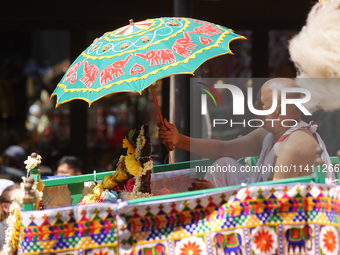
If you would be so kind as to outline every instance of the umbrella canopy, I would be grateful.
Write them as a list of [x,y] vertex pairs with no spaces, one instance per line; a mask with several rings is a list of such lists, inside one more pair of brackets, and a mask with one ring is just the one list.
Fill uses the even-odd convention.
[[129,25],[107,33],[97,39],[75,60],[53,92],[52,97],[57,95],[57,102],[56,106],[74,99],[81,99],[87,101],[90,105],[95,101],[109,94],[120,92],[136,92],[140,93],[154,82],[162,78],[177,74],[191,74],[206,60],[225,54],[232,54],[228,44],[234,39],[245,39],[245,37],[235,34],[231,29],[208,22],[189,18],[160,18],[156,19],[150,19],[136,23],[131,20]]

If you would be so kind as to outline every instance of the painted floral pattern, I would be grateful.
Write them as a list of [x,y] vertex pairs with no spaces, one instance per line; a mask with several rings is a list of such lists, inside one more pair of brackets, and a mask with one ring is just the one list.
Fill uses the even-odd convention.
[[200,246],[198,244],[197,246],[195,242],[191,243],[189,240],[188,244],[184,244],[184,247],[179,250],[183,251],[179,254],[182,255],[197,255],[201,254],[202,250],[200,250]]
[[251,247],[255,253],[256,254],[260,254],[267,255],[275,253],[277,246],[278,240],[277,235],[273,229],[267,226],[259,226],[252,232],[251,241]]
[[176,242],[176,247],[174,253],[174,254],[183,255],[206,255],[207,253],[207,249],[206,244],[203,239],[198,237],[193,236],[189,238],[184,238],[178,242]]
[[332,226],[327,226],[323,227],[320,233],[320,241],[322,252],[328,255],[334,255],[339,254],[339,250],[338,237],[337,230]]

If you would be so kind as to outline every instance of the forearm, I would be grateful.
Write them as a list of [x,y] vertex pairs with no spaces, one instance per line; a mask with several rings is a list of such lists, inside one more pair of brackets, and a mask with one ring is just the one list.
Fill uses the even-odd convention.
[[213,159],[217,159],[223,157],[229,157],[236,158],[253,156],[257,156],[260,154],[264,137],[269,133],[263,129],[259,128],[251,132],[247,135],[240,138],[234,139],[229,141],[225,141],[209,139],[203,139],[191,138],[187,136],[183,135],[179,133],[174,125],[169,123],[164,118],[165,126],[160,123],[158,124],[159,130],[159,137],[160,141],[164,144],[170,143],[176,147],[190,152],[205,158]]
[[187,136],[181,135],[176,144],[173,145],[184,150],[189,151],[193,153],[202,157],[212,159],[214,160],[223,157],[240,158],[242,157],[259,156],[262,148],[262,142],[265,136],[268,132],[261,129],[258,129],[243,137],[227,141],[216,140],[212,139],[203,139],[191,138]]
[[208,139],[203,139],[191,138],[187,136],[181,135],[179,141],[175,146],[178,148],[188,151],[204,158],[215,159],[217,159],[224,156],[229,156],[224,154],[223,146],[223,142],[218,140]]

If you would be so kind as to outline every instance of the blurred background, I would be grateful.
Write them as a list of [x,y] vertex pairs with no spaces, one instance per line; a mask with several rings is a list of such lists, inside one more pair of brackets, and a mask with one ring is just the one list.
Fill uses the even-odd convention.
[[[2,1],[0,14],[0,152],[4,152],[10,145],[19,145],[29,154],[34,151],[43,156],[43,164],[47,166],[54,172],[61,157],[67,155],[77,156],[85,162],[86,167],[85,172],[114,170],[120,154],[126,152],[121,149],[121,142],[129,130],[141,124],[149,124],[153,153],[158,155],[154,164],[162,164],[167,154],[166,147],[161,145],[157,139],[157,126],[159,119],[149,90],[145,90],[142,95],[131,93],[122,93],[109,96],[97,101],[90,108],[85,101],[75,100],[55,108],[56,98],[50,99],[50,95],[74,59],[96,38],[107,32],[128,24],[130,18],[136,22],[150,18],[178,16],[190,17],[208,21],[232,28],[237,33],[245,36],[248,40],[236,40],[229,45],[235,55],[226,55],[208,61],[196,71],[195,76],[208,78],[221,77],[295,77],[296,72],[288,54],[287,43],[304,25],[309,10],[316,1],[306,0],[293,1],[247,0],[229,1],[225,0],[123,1],[86,1],[62,0],[51,2],[37,1]],[[157,96],[162,108],[163,116],[177,124],[181,133],[189,134],[189,121],[183,124],[183,120],[188,119],[188,115],[175,116],[178,109],[189,108],[189,86],[173,87],[174,80],[167,78],[157,82],[155,88]],[[329,146],[329,153],[334,156],[340,141],[334,125],[330,128],[329,121],[337,121],[338,112],[326,116],[325,125],[320,126],[326,135],[325,141]],[[188,100],[176,101],[176,108],[171,102],[171,93],[180,93],[188,96]],[[189,160],[189,156],[180,150],[175,153],[175,161]]]

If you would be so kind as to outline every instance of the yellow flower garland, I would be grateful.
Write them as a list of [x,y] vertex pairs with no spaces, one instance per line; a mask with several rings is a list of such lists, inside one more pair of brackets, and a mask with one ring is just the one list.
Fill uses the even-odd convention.
[[[140,192],[141,186],[141,177],[146,174],[147,171],[153,169],[153,162],[151,159],[147,162],[142,165],[140,161],[141,157],[141,152],[146,142],[144,135],[144,126],[142,126],[136,142],[136,148],[132,145],[126,137],[123,140],[122,148],[127,148],[127,156],[120,156],[116,171],[109,176],[104,176],[103,187],[106,189],[112,189],[117,186],[119,182],[124,181],[132,177],[128,175],[135,175],[136,181],[132,192],[123,192],[119,194],[125,199],[134,199],[144,197],[148,197],[153,196],[153,194],[145,193]],[[88,203],[93,202],[98,198],[102,191],[99,189],[94,189],[92,194],[87,195],[85,199],[85,204]],[[122,161],[120,160],[124,160],[125,168],[124,166]],[[130,137],[131,131],[128,136]]]
[[135,156],[132,154],[128,154],[125,158],[125,162],[126,168],[130,174],[134,175],[135,176],[137,175],[141,167],[141,163],[140,162],[136,160]]
[[18,249],[19,240],[20,228],[20,213],[21,212],[17,211],[15,217],[16,217],[16,221],[14,226],[14,230],[12,242],[12,245],[14,253],[17,253]]
[[135,154],[135,149],[131,144],[126,137],[123,139],[123,143],[122,148],[127,148],[127,154]]

